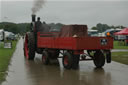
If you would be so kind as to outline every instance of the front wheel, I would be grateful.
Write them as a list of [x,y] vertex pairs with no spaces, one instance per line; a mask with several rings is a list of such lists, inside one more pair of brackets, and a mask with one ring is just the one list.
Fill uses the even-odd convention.
[[31,31],[31,33],[26,34],[25,38],[24,49],[24,55],[26,59],[30,60],[34,60],[35,54],[35,40],[34,35]]
[[75,55],[74,54],[73,59],[72,69],[78,69],[79,67],[79,65],[80,55]]
[[49,58],[49,53],[47,51],[43,51],[42,56],[42,62],[46,65],[48,65],[50,61]]
[[103,53],[99,50],[94,53],[93,61],[96,67],[98,68],[102,68],[104,66],[105,62],[105,57]]

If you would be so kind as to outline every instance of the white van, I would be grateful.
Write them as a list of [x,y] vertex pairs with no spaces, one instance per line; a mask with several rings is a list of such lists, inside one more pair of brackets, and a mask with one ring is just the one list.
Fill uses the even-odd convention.
[[98,30],[88,30],[88,35],[91,36],[98,36]]

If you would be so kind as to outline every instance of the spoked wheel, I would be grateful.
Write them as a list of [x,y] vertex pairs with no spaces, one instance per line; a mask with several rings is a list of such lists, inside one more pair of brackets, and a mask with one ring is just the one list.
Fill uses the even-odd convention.
[[24,55],[27,60],[29,57],[28,53],[29,53],[28,47],[28,43],[25,39],[24,48]]
[[94,63],[97,68],[102,68],[104,66],[105,62],[105,57],[103,53],[99,50],[95,52],[94,55],[93,59]]
[[34,34],[32,33],[28,33],[30,34],[26,35],[25,39],[24,48],[24,55],[26,59],[30,60],[34,60],[35,54],[35,47]]
[[48,65],[50,61],[49,59],[49,55],[47,51],[43,51],[42,56],[42,62],[46,65]]
[[69,69],[73,68],[72,67],[73,57],[72,59],[72,54],[68,52],[66,52],[66,54],[65,52],[62,60],[64,68]]

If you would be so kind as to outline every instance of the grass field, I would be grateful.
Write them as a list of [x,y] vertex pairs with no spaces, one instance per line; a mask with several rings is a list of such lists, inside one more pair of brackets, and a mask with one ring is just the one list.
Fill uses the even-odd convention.
[[118,62],[128,65],[128,52],[113,52],[112,55],[112,60]]
[[17,41],[13,41],[12,44],[12,48],[4,48],[4,45],[2,44],[0,44],[0,84],[4,79],[5,81],[5,75],[8,68],[9,62],[11,58],[11,56],[12,56],[14,51],[15,51]]
[[[128,52],[113,52],[112,55],[112,60],[118,62],[125,64],[127,64],[128,66]],[[124,42],[114,41],[114,49],[128,49],[128,47],[127,44],[126,46]]]
[[114,41],[114,49],[128,49],[128,45],[127,47],[124,42]]

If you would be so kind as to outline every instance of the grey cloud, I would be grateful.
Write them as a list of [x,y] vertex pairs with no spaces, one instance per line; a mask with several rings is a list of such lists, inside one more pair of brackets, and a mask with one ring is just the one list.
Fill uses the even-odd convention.
[[[54,22],[59,22],[67,24],[73,23],[74,24],[86,24],[90,26],[90,27],[95,25],[100,22],[101,23],[103,23],[111,25],[121,25],[128,26],[128,16],[127,18],[128,13],[127,8],[128,10],[128,1],[117,1],[119,2],[113,1],[93,1],[73,1],[46,1],[48,2],[44,4],[46,5],[36,14],[39,16],[44,20],[49,23]],[[2,19],[3,21],[3,17],[6,16],[8,17],[8,20],[15,22],[30,22],[31,18],[31,10],[33,3],[30,1],[20,1],[22,2],[16,1],[18,2],[2,2]]]

